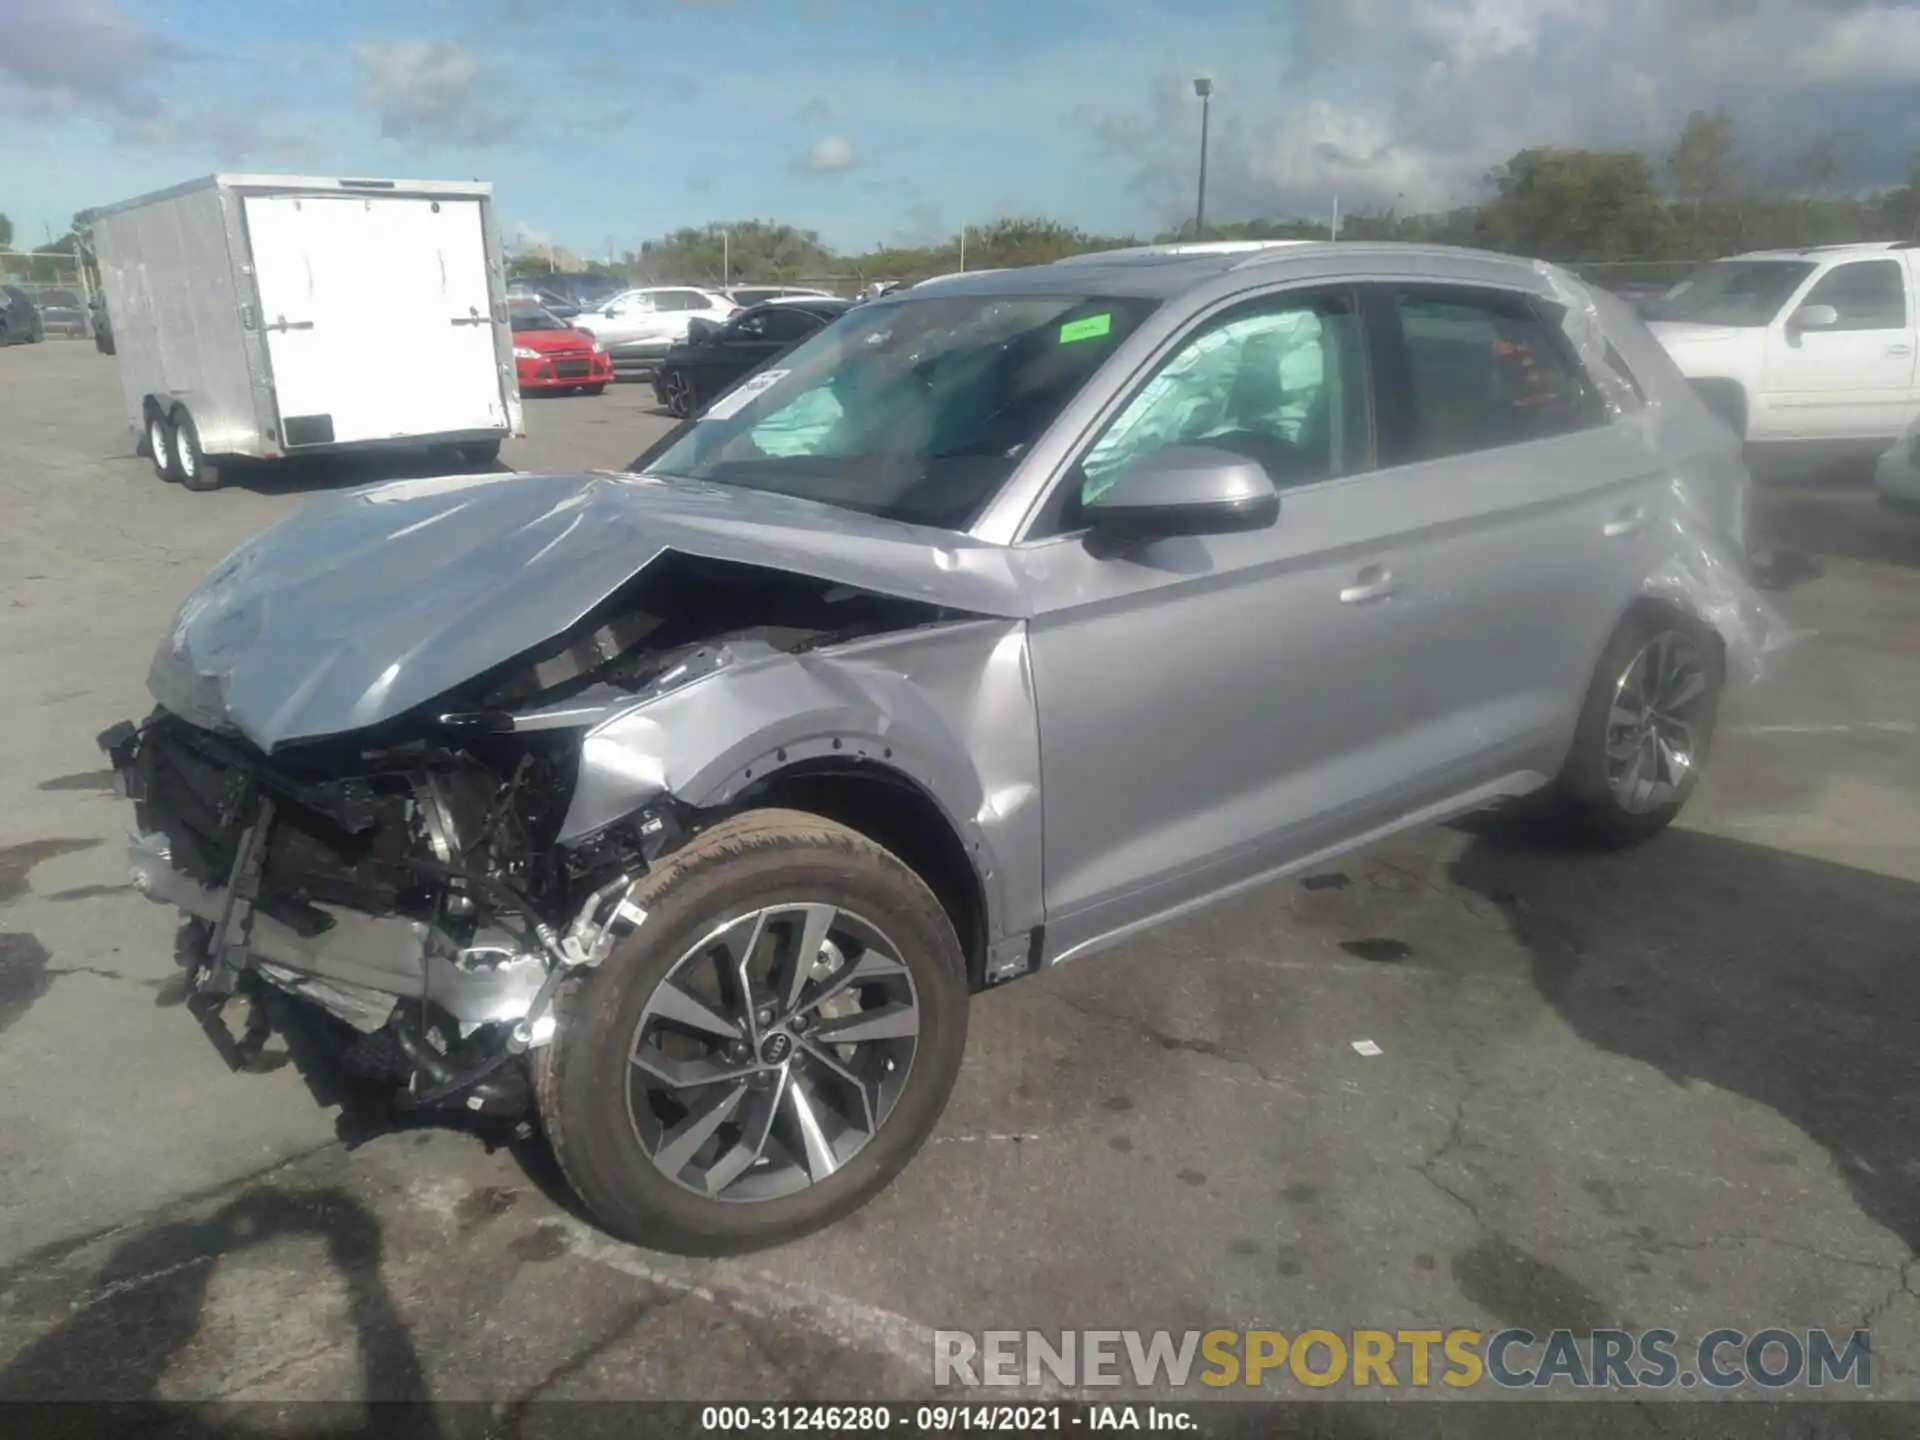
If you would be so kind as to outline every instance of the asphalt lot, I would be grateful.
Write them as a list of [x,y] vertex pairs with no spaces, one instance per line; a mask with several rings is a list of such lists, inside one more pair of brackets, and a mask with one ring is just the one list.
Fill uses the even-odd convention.
[[[0,1394],[190,1399],[650,1397],[812,1399],[927,1395],[931,1329],[1553,1327],[1874,1327],[1876,1394],[1920,1399],[1920,1014],[1920,534],[1843,483],[1768,489],[1759,522],[1791,559],[1777,604],[1807,635],[1725,714],[1718,750],[1682,827],[1630,855],[1566,856],[1455,828],[1421,833],[978,1002],[962,1082],[935,1139],[893,1189],[843,1227],[780,1251],[720,1263],[674,1259],[616,1245],[565,1212],[537,1159],[450,1132],[388,1136],[347,1152],[292,1068],[230,1076],[179,1004],[168,916],[125,888],[123,826],[93,735],[146,709],[145,664],[169,609],[232,544],[296,507],[325,473],[195,495],[157,482],[121,432],[112,361],[79,344],[0,350],[0,665],[11,723],[0,728]],[[619,466],[665,427],[645,386],[528,403],[530,438],[506,454],[518,468]],[[1619,1424],[1669,1434],[1677,1421],[1636,1406]]]

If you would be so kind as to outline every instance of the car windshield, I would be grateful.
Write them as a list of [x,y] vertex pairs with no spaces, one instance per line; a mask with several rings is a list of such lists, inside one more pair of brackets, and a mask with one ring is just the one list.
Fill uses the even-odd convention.
[[513,306],[510,312],[511,329],[515,333],[534,331],[548,331],[567,330],[572,328],[563,321],[541,308],[526,306]]
[[795,496],[917,524],[958,530],[971,523],[1027,451],[1102,363],[1156,306],[1147,299],[1076,296],[948,296],[909,299],[854,311],[715,403],[700,421],[664,442],[635,465],[663,475]]
[[1796,289],[1816,269],[1812,263],[1791,261],[1728,261],[1709,262],[1647,307],[1652,319],[1741,327],[1761,327],[1770,324]]
[[78,308],[80,303],[77,296],[72,292],[61,290],[52,290],[45,293],[42,298],[43,307]]

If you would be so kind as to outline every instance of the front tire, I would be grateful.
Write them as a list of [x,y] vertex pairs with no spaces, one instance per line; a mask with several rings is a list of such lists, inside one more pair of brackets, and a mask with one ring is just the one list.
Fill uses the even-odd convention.
[[649,874],[631,897],[647,918],[599,967],[565,986],[556,1001],[560,1031],[534,1065],[542,1123],[563,1174],[602,1226],[628,1241],[678,1253],[719,1255],[778,1245],[833,1224],[876,1196],[916,1154],[945,1107],[964,1052],[968,1014],[965,961],[948,915],[920,877],[889,852],[853,830],[807,813],[766,809],[733,817],[704,833]]
[[588,396],[598,396],[603,394],[607,387],[605,382],[600,382],[579,387],[579,393]]
[[1576,728],[1572,750],[1557,787],[1557,808],[1576,838],[1608,849],[1639,844],[1670,825],[1692,793],[1710,749],[1724,683],[1724,657],[1717,636],[1698,623],[1674,613],[1636,612],[1621,624],[1596,666]]

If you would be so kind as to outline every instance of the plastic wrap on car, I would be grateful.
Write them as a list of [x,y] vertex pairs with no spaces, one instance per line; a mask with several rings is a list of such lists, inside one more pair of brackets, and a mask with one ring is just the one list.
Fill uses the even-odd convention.
[[1670,485],[1675,500],[1669,515],[1675,538],[1660,566],[1648,576],[1644,588],[1648,594],[1680,605],[1716,631],[1724,642],[1728,680],[1750,685],[1763,677],[1770,658],[1796,638],[1776,609],[1761,596],[1747,577],[1746,570],[1717,537],[1716,528],[1699,509],[1689,487],[1678,478]]
[[1582,282],[1561,268],[1546,261],[1534,261],[1534,269],[1546,281],[1563,312],[1562,329],[1589,375],[1593,378],[1609,408],[1617,415],[1640,409],[1644,403],[1637,385],[1616,366],[1613,350],[1593,296]]

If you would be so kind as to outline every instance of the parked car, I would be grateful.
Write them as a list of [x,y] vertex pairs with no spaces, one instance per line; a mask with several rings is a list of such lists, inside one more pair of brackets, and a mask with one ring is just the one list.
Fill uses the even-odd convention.
[[0,346],[27,343],[38,343],[44,339],[44,323],[32,296],[18,285],[0,285]]
[[784,298],[828,299],[835,298],[831,292],[814,288],[771,285],[743,285],[725,288],[720,293],[742,307],[751,307],[769,300]]
[[96,348],[102,354],[114,355],[116,351],[110,316],[103,293],[96,291],[89,298],[88,305]]
[[720,323],[729,319],[743,308],[722,294],[692,287],[668,286],[631,289],[610,299],[598,309],[585,312],[574,323],[605,345],[617,375],[650,375],[669,349],[687,338],[690,322],[697,317]]
[[1876,468],[1876,484],[1881,501],[1889,508],[1920,520],[1920,413],[1901,436],[1881,457]]
[[509,313],[518,383],[522,392],[557,390],[594,395],[602,393],[612,378],[611,365],[601,344],[537,304],[510,301]]
[[528,277],[529,281],[545,293],[552,295],[562,303],[582,311],[598,308],[615,296],[632,288],[632,282],[627,277],[603,271],[589,270],[577,272],[557,272],[544,276]]
[[507,289],[509,303],[534,304],[556,317],[570,322],[580,313],[579,308],[559,294],[537,286],[515,283]]
[[[977,276],[860,305],[617,473],[457,478],[323,494],[226,558],[164,627],[148,682],[159,709],[100,738],[135,807],[131,859],[139,891],[186,911],[189,1006],[216,1035],[227,996],[246,996],[359,1077],[382,1077],[403,1109],[538,1118],[566,1177],[604,1227],[650,1247],[715,1254],[778,1243],[843,1218],[889,1184],[936,1125],[964,1055],[970,993],[1070,961],[1205,903],[1447,816],[1529,797],[1592,842],[1632,845],[1669,825],[1694,790],[1727,677],[1746,679],[1779,623],[1737,576],[1748,481],[1737,447],[1630,311],[1551,266],[1463,251],[1342,242],[1247,254],[1146,252]],[[237,1069],[254,1040],[222,1034]]]
[[1920,331],[1920,249],[1913,241],[1760,252],[1710,262],[1658,300],[1650,326],[1684,373],[1737,435],[1756,447],[1790,447],[1833,453],[1882,453],[1920,406]]
[[718,327],[707,325],[665,353],[653,378],[656,396],[672,416],[683,419],[764,364],[794,347],[847,312],[854,302],[832,297],[794,297],[770,300],[742,312]]
[[88,315],[86,305],[75,291],[64,289],[48,289],[39,292],[35,299],[42,319],[44,333],[59,334],[74,338],[85,338],[88,333]]

